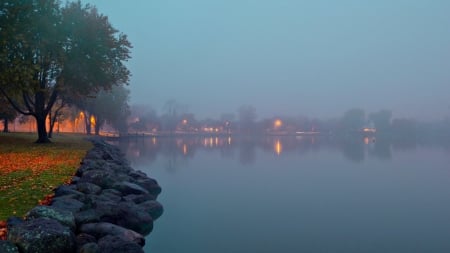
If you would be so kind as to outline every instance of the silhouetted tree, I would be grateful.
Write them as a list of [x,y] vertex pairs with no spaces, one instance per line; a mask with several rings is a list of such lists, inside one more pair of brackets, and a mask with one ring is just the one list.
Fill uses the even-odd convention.
[[348,131],[352,132],[357,131],[364,127],[365,123],[366,123],[365,116],[365,112],[361,109],[351,109],[347,111],[346,111],[341,119],[341,127],[342,127],[344,131]]
[[12,107],[4,96],[0,95],[0,120],[3,120],[3,126],[4,124],[3,132],[9,132],[9,121],[13,121],[17,116],[17,114],[16,110]]
[[164,112],[161,118],[163,124],[163,128],[167,130],[172,134],[176,129],[177,123],[181,120],[180,115],[186,111],[183,111],[183,106],[182,106],[176,101],[177,100],[171,99],[167,101],[163,107],[163,112]]
[[249,105],[243,105],[238,109],[239,125],[239,129],[241,133],[245,133],[247,134],[251,133],[255,131],[256,120],[257,116],[256,114],[256,110],[253,106]]
[[389,131],[391,125],[391,121],[392,113],[390,110],[382,110],[377,112],[371,113],[369,115],[369,120],[373,122],[374,126],[377,130],[379,132],[384,132]]

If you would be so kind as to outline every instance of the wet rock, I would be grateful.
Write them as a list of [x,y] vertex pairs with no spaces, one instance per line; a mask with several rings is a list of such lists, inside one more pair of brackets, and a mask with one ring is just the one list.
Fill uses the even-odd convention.
[[[103,191],[100,195],[96,196],[97,201],[98,200],[105,201],[109,201],[120,202],[122,200],[122,196],[120,195],[118,195],[108,192]],[[118,193],[120,194],[120,192]]]
[[136,243],[125,240],[121,237],[117,236],[107,235],[99,240],[98,244],[99,252],[104,253],[116,252],[127,253],[144,253],[143,248],[142,250],[141,246]]
[[18,217],[12,216],[7,219],[7,229],[10,230],[15,226],[16,226],[23,223],[24,221],[23,219]]
[[19,253],[19,251],[16,245],[11,242],[7,241],[0,240],[0,252],[3,253]]
[[78,212],[83,208],[84,204],[84,203],[78,200],[69,198],[60,198],[56,199],[53,199],[51,206],[57,208],[61,210],[65,210],[69,211],[73,213]]
[[132,202],[120,202],[117,208],[119,214],[116,218],[116,224],[126,228],[131,229],[135,231],[144,235],[148,234],[152,231],[153,227],[153,219],[149,212],[144,208]]
[[115,182],[114,173],[110,171],[98,168],[99,169],[96,169],[90,170],[84,173],[79,182],[86,182],[94,184],[99,186],[102,188],[112,188],[112,186]]
[[[90,243],[89,243],[82,245],[78,251],[80,253],[99,253],[101,252],[97,243],[93,242],[92,242]],[[111,252],[123,252],[121,251],[108,251]]]
[[81,233],[76,236],[76,241],[77,245],[81,246],[88,243],[92,243],[92,242],[96,243],[97,241],[96,237],[92,235],[84,233]]
[[77,225],[78,226],[82,225],[82,224],[98,222],[100,221],[100,217],[94,209],[87,209],[87,210],[75,213],[74,215],[75,217],[75,221]]
[[45,253],[49,252],[56,253],[70,253],[75,251],[75,237],[72,231],[55,220],[44,218],[39,218],[35,219],[32,219],[18,225],[12,227],[12,229],[8,231],[8,240],[17,245],[21,253]]
[[101,194],[114,195],[118,196],[122,196],[122,193],[120,191],[113,189],[103,189]]
[[135,195],[137,194],[131,194],[123,197],[123,198],[125,201],[129,201],[133,202],[137,204],[151,200],[156,200],[156,196],[155,196],[151,194]]
[[64,195],[73,194],[81,194],[82,196],[82,193],[78,191],[76,191],[76,186],[74,185],[60,185],[62,186],[58,186],[54,191],[55,197],[64,196]]
[[147,190],[140,186],[136,184],[129,182],[120,182],[115,184],[114,184],[112,188],[117,190],[121,192],[123,195],[136,194],[140,195],[141,194],[149,194],[149,192]]
[[151,194],[156,196],[160,194],[161,192],[161,188],[157,182],[156,180],[149,178],[141,178],[143,179],[138,179],[134,181],[134,183],[142,187],[148,191]]
[[67,226],[74,231],[75,231],[75,220],[74,216],[71,212],[55,208],[56,207],[48,206],[37,206],[31,210],[27,215],[27,219],[34,219],[43,217],[55,220],[61,223],[62,225]]
[[86,182],[82,182],[82,181],[78,183],[77,184],[76,186],[78,191],[83,193],[86,194],[99,194],[102,190],[102,188],[97,185],[96,185],[92,183]]
[[159,202],[152,200],[150,200],[139,204],[139,206],[145,209],[150,215],[153,219],[154,220],[158,219],[163,213],[163,207]]
[[124,240],[132,242],[142,246],[145,245],[145,238],[140,234],[133,231],[111,223],[103,222],[98,223],[94,223],[84,224],[80,226],[80,232],[90,234],[97,238],[101,238],[105,236],[110,235],[121,237]]

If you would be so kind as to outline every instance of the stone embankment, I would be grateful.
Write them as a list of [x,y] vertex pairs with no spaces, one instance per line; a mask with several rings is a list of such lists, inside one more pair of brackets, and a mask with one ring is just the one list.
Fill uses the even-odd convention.
[[92,140],[94,147],[87,154],[69,185],[62,185],[55,189],[55,195],[49,206],[37,206],[28,213],[24,219],[12,217],[7,221],[8,232],[7,241],[0,241],[0,252],[45,253],[73,253],[78,252],[82,253],[125,252],[131,253],[138,252],[144,252],[142,248],[146,242],[144,236],[150,233],[153,228],[153,221],[162,215],[163,209],[162,205],[156,201],[157,196],[162,191],[156,180],[149,178],[145,173],[132,169],[119,149],[100,140]]

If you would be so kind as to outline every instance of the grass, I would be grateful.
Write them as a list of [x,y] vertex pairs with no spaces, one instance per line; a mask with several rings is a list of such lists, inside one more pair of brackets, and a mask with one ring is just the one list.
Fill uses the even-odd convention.
[[11,216],[23,216],[32,208],[43,201],[52,191],[57,186],[69,181],[79,166],[81,160],[92,146],[90,142],[84,139],[84,135],[63,134],[55,136],[50,144],[37,144],[33,142],[37,139],[36,134],[20,133],[0,133],[0,221],[6,219]]

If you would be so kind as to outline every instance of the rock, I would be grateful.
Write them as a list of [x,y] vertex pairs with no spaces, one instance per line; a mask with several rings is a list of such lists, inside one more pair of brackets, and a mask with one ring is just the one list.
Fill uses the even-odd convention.
[[123,195],[136,194],[149,194],[149,192],[147,190],[140,186],[136,184],[129,182],[120,182],[115,184],[114,184],[112,188],[117,190],[121,192]]
[[152,200],[150,200],[139,204],[139,206],[144,208],[150,215],[153,219],[154,220],[158,219],[163,213],[163,207],[159,202]]
[[0,252],[3,253],[19,253],[19,251],[16,245],[11,242],[2,240],[0,240]]
[[143,179],[147,178],[147,176],[144,172],[137,170],[133,170],[128,173],[129,177],[130,176],[134,179]]
[[88,243],[93,243],[97,242],[97,239],[92,235],[84,233],[81,233],[76,236],[76,242],[78,246],[81,246]]
[[152,200],[156,200],[156,198],[154,195],[150,194],[143,194],[141,195],[131,194],[123,197],[123,198],[125,201],[129,201],[133,202],[137,204],[139,204],[146,201]]
[[[103,191],[100,195],[96,196],[97,201],[98,200],[105,201],[109,201],[120,202],[122,199],[121,195],[118,195],[108,192]],[[120,192],[118,193],[120,194]]]
[[120,237],[127,241],[133,242],[144,247],[145,243],[145,238],[140,234],[135,232],[135,231],[124,228],[111,223],[103,222],[99,223],[94,223],[84,224],[80,226],[80,232],[90,234],[97,238],[101,238],[107,235],[111,235]]
[[77,176],[73,176],[71,180],[71,184],[76,184],[80,179],[81,178]]
[[112,188],[112,187],[116,180],[114,177],[115,176],[113,172],[111,171],[97,168],[97,169],[90,170],[86,172],[84,172],[79,183],[82,182],[86,182],[94,184],[99,186],[104,189],[108,188]]
[[[98,253],[100,252],[99,245],[98,247],[97,243],[92,242],[90,243],[85,244],[77,251],[80,253]],[[123,252],[121,251],[108,251],[111,252]]]
[[58,197],[63,195],[72,194],[80,193],[81,194],[80,192],[75,192],[77,193],[73,192],[76,191],[76,186],[74,185],[62,185],[60,186],[59,186],[55,189],[54,190],[55,197]]
[[120,196],[118,197],[122,196],[122,193],[120,191],[113,189],[103,189],[101,193],[102,194],[113,195]]
[[69,211],[73,213],[78,212],[83,208],[84,204],[84,203],[78,200],[69,198],[59,198],[57,199],[53,199],[51,206],[61,210],[65,210]]
[[75,251],[75,237],[71,230],[67,227],[63,226],[55,220],[44,218],[36,218],[12,227],[12,229],[8,231],[8,240],[17,245],[21,253],[45,253],[49,252],[56,253],[70,253]]
[[16,226],[23,223],[24,221],[23,219],[18,217],[12,216],[7,219],[7,229],[10,230],[15,226]]
[[74,214],[75,218],[75,223],[76,221],[77,226],[79,226],[82,224],[98,222],[100,221],[100,217],[98,213],[93,209],[89,209],[84,211],[78,212]]
[[132,202],[120,202],[117,208],[118,212],[116,219],[116,224],[121,226],[135,231],[141,234],[146,235],[152,231],[153,227],[153,219],[149,212],[144,208]]
[[151,194],[155,196],[159,195],[161,192],[161,188],[157,182],[156,180],[149,178],[140,178],[142,179],[137,179],[133,182],[136,184],[142,187],[148,191]]
[[104,253],[116,252],[127,253],[144,253],[143,248],[142,250],[141,246],[136,243],[125,240],[124,241],[122,237],[117,236],[107,235],[99,240],[98,244],[99,252]]
[[71,212],[62,210],[51,206],[37,206],[30,211],[29,211],[27,215],[27,219],[33,219],[43,217],[55,220],[59,222],[63,225],[67,226],[73,230],[71,231],[75,231],[75,220],[74,216]]
[[102,188],[97,185],[96,185],[92,183],[86,182],[82,182],[82,181],[78,183],[77,184],[76,186],[78,191],[83,193],[86,194],[99,194],[102,190]]

